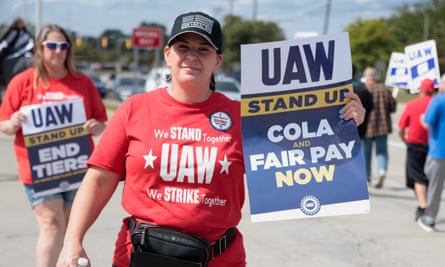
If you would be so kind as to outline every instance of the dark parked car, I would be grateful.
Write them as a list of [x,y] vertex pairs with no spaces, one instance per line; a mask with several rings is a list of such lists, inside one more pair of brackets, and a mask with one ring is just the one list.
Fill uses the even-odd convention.
[[127,75],[117,75],[114,80],[112,87],[108,91],[106,97],[108,99],[123,101],[129,97],[135,94],[141,93],[145,93],[145,87],[146,78],[129,74]]
[[106,96],[107,90],[105,83],[101,80],[99,75],[94,72],[90,71],[83,71],[83,73],[84,73],[90,77],[93,81],[95,85],[98,90],[101,97],[103,98]]

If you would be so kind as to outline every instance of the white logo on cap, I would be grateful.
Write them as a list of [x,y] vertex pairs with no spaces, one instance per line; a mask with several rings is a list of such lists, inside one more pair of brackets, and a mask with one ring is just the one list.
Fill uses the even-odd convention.
[[213,20],[198,14],[199,15],[192,15],[183,17],[181,27],[182,31],[184,29],[193,27],[194,28],[198,28],[211,34],[213,25]]

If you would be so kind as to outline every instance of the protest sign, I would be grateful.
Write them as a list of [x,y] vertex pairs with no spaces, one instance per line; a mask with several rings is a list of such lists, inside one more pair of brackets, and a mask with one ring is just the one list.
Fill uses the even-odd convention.
[[425,42],[418,43],[411,45],[405,47],[406,62],[406,66],[408,71],[409,81],[409,88],[411,93],[418,93],[421,81],[426,78],[433,80],[436,87],[437,87],[439,83],[440,75],[437,52],[436,43],[433,39]]
[[348,34],[342,34],[276,42],[241,45],[241,106],[243,145],[251,218],[253,222],[365,213],[369,212],[369,198],[361,144],[355,122],[339,119],[339,111],[347,101],[345,95],[352,91],[352,67]]
[[409,89],[409,79],[408,72],[406,64],[406,57],[404,53],[396,52],[392,52],[390,58],[389,62],[385,81],[385,85],[400,88]]
[[22,128],[30,162],[35,196],[39,196],[77,189],[86,171],[86,162],[91,153],[88,132],[82,128],[86,120],[82,99],[76,99],[67,101],[25,106],[21,108],[21,111],[27,118],[26,122],[22,123]]

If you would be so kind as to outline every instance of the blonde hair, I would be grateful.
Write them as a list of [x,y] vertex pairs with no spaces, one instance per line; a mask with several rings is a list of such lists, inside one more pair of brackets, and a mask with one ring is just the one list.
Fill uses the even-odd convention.
[[49,74],[44,62],[43,55],[43,51],[44,47],[43,42],[47,40],[48,34],[52,32],[59,32],[65,37],[66,41],[69,45],[66,52],[66,56],[64,66],[68,73],[75,76],[78,75],[73,62],[72,49],[72,41],[70,37],[66,31],[61,27],[55,24],[48,24],[43,27],[39,33],[36,41],[35,52],[35,72],[33,82],[33,87],[36,88],[39,80],[42,82],[44,88],[48,88],[48,82]]

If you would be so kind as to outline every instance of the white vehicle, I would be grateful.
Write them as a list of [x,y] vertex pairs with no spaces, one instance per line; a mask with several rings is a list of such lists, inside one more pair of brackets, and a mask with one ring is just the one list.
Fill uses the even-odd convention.
[[145,87],[145,91],[148,92],[156,89],[160,87],[166,86],[170,83],[171,77],[171,68],[169,67],[163,66],[165,67],[156,67],[150,70],[146,79]]
[[108,99],[120,101],[125,101],[129,97],[135,94],[145,93],[145,89],[144,86],[146,81],[144,77],[140,77],[132,74],[121,74],[116,76],[110,88],[107,92],[106,97]]
[[234,100],[240,100],[240,85],[238,81],[234,78],[229,76],[223,75],[216,75],[215,78],[215,85],[216,91],[220,92],[224,94],[230,98]]

